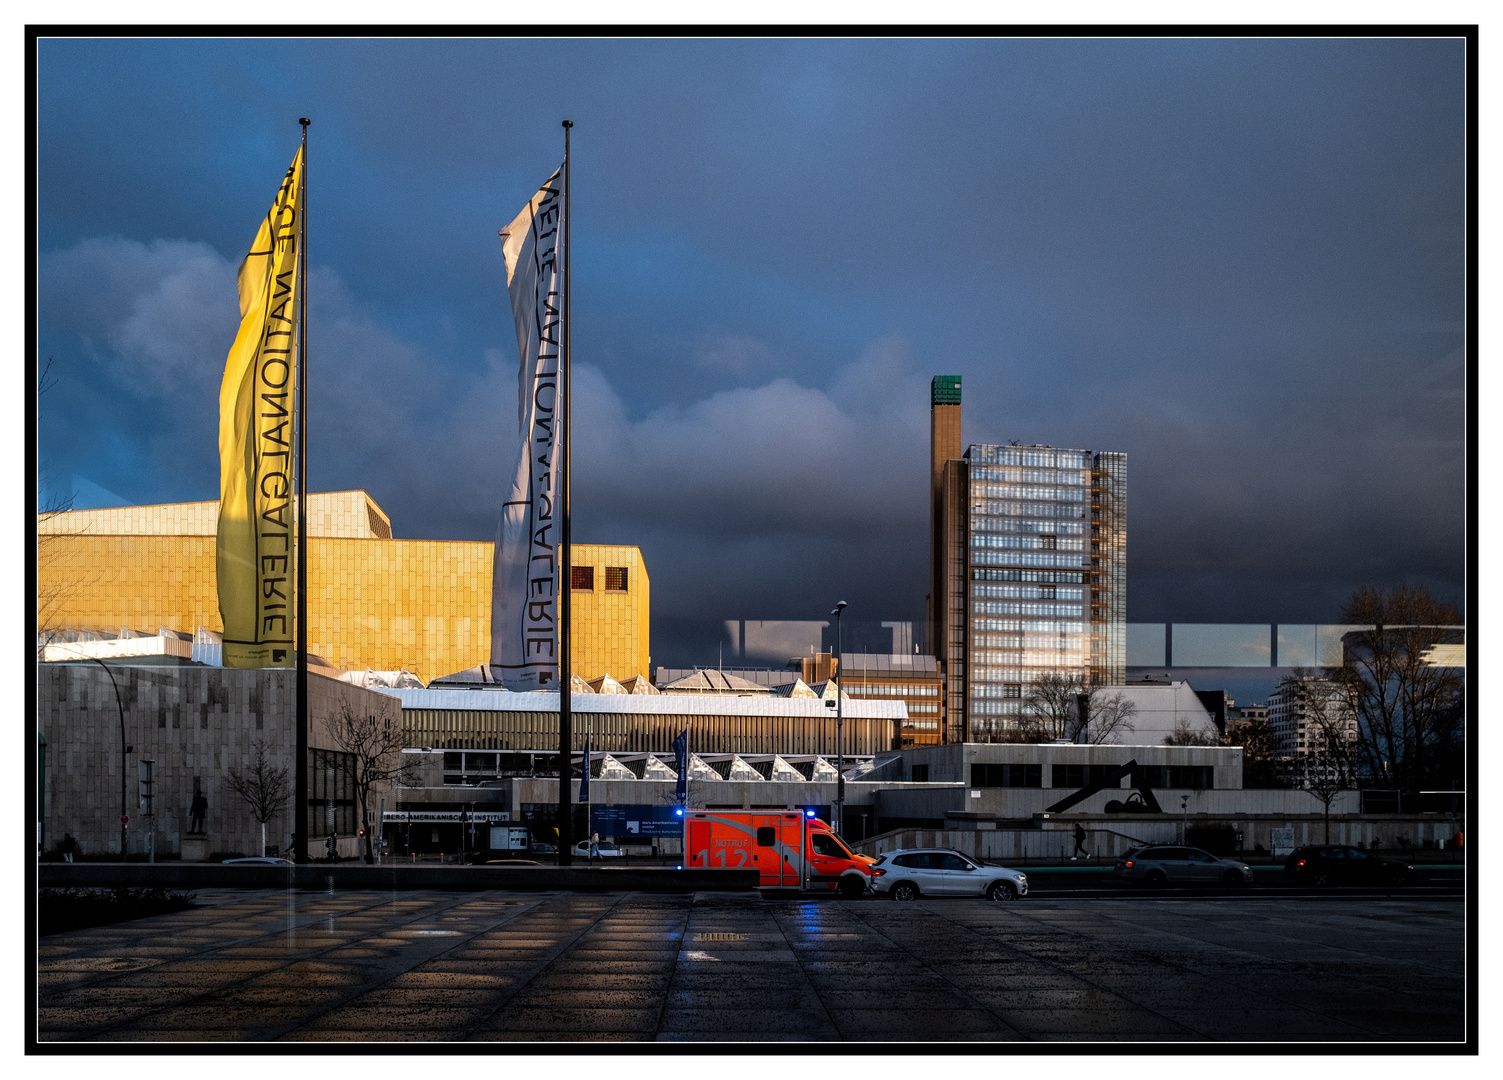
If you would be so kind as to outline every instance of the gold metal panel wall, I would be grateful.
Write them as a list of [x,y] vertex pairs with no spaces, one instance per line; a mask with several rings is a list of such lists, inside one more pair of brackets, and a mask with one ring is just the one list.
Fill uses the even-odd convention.
[[[493,550],[492,543],[309,537],[309,651],[345,669],[410,670],[426,681],[488,661]],[[39,563],[39,621],[43,630],[67,627],[155,630],[160,626],[191,633],[199,626],[220,632],[213,535],[103,535],[85,533],[46,535]],[[575,671],[589,679],[607,673],[618,679],[649,674],[650,590],[639,548],[575,544],[575,565],[596,565],[596,593],[575,592],[573,643]],[[604,590],[606,566],[626,569],[627,590]],[[345,511],[352,528],[364,507],[353,505]]]

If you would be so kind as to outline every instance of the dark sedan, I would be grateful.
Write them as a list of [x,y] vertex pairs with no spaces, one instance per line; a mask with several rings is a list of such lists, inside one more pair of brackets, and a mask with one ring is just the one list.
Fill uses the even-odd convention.
[[1337,885],[1404,885],[1413,881],[1414,866],[1392,860],[1381,859],[1351,847],[1329,845],[1297,847],[1286,859],[1284,872],[1296,881],[1316,886]]

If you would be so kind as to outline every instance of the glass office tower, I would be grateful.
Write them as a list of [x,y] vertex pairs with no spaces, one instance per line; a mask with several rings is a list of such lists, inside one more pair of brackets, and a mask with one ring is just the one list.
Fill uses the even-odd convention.
[[1002,735],[1023,716],[1031,684],[1046,673],[1065,673],[1093,685],[1121,685],[1126,679],[1126,454],[1017,444],[972,446],[961,454],[961,377],[935,376],[931,385],[931,588],[926,604],[925,641],[942,669],[942,737],[945,742],[988,741]]
[[1125,678],[1125,455],[1031,445],[972,445],[965,455],[967,481],[965,610],[968,630],[963,679],[967,739],[988,742],[1021,717],[1031,684],[1045,673],[1066,673],[1097,684],[1122,683]]

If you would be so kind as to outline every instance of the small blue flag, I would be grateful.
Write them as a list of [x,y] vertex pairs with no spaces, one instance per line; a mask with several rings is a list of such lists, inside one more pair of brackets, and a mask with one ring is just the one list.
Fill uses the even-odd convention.
[[590,763],[590,737],[587,733],[583,757],[583,765],[580,780],[578,801],[582,803],[589,801]]
[[676,796],[681,806],[686,802],[687,794],[687,775],[688,769],[687,728],[673,740],[672,746],[675,757],[677,775]]

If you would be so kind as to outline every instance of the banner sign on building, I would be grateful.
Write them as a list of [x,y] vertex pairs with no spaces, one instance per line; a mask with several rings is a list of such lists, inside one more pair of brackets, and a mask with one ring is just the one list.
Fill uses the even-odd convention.
[[683,825],[673,806],[592,804],[590,816],[592,833],[597,833],[603,838],[631,841],[636,838],[668,837],[679,838]]
[[298,267],[297,249],[303,158],[300,148],[237,274],[241,323],[228,357],[220,393],[219,447],[221,470],[221,493],[217,532],[217,590],[223,629],[222,664],[232,668],[290,667],[294,665],[293,580],[293,410],[295,391]]
[[395,824],[418,823],[463,823],[492,824],[510,821],[510,813],[505,811],[444,811],[422,810],[386,810],[382,816],[383,822]]
[[563,188],[561,167],[501,234],[519,349],[519,421],[521,445],[511,487],[499,521],[494,558],[490,662],[495,679],[512,691],[549,690],[558,688],[558,553],[562,508],[555,505],[559,474],[558,413],[562,403],[559,373],[562,320],[560,244]]

